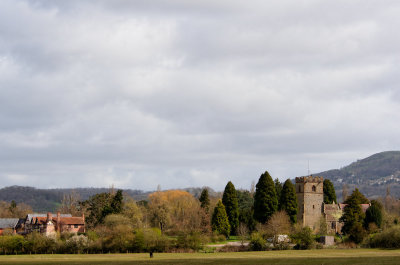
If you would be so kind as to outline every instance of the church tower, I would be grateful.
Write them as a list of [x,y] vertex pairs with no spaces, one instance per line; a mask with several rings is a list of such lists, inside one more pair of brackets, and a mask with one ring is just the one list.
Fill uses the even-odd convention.
[[312,229],[316,229],[322,215],[323,201],[323,177],[318,177],[308,176],[306,177],[296,177],[296,192],[298,204],[297,222],[303,226],[308,226]]

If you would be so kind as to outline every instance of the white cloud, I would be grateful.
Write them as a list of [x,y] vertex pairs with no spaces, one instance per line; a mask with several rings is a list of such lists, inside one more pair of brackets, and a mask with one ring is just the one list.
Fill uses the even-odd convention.
[[317,0],[268,2],[222,1],[103,1],[6,1],[0,3],[0,155],[0,168],[3,176],[27,176],[26,178],[6,177],[3,185],[31,185],[43,187],[108,186],[113,184],[131,188],[154,189],[159,184],[164,188],[207,185],[221,190],[229,179],[238,187],[246,188],[265,170],[282,179],[307,174],[306,167],[309,159],[316,172],[341,166],[378,151],[399,149],[399,81],[400,38],[395,30],[399,22],[400,5],[396,0],[383,3],[375,1],[338,1],[329,3]]

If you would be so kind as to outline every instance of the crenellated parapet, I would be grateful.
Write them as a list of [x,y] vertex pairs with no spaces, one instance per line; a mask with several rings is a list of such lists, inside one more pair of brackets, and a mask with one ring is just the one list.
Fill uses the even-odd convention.
[[315,176],[304,176],[302,177],[296,177],[295,180],[296,183],[323,183],[323,177]]

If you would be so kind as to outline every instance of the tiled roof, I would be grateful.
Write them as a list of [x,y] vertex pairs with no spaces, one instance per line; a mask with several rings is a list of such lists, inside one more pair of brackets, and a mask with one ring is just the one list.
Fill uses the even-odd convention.
[[[64,225],[81,224],[83,225],[84,223],[84,219],[81,217],[60,217],[60,223]],[[36,221],[37,220],[39,224],[40,223],[45,224],[47,220],[47,216],[45,217],[36,217],[34,220],[34,224]],[[57,217],[52,217],[52,220],[56,225],[57,221]]]
[[[362,210],[365,214],[366,210],[370,207],[370,204],[360,204]],[[343,209],[344,209],[347,204],[340,204],[340,208]]]
[[[32,219],[32,218],[39,217],[47,217],[47,212],[46,214],[38,213],[31,213],[33,214],[28,214],[26,219],[29,221],[33,220]],[[72,215],[70,214],[60,214],[61,217],[72,217]],[[54,213],[51,215],[55,216],[58,214],[54,214]]]
[[337,204],[324,204],[324,207],[325,211],[335,211],[339,210],[339,208]]
[[[81,217],[63,217],[65,218],[61,218],[61,224],[65,225],[74,224],[79,224],[83,225],[84,223],[84,219]],[[54,218],[53,219],[54,221]]]
[[4,229],[5,228],[12,228],[14,229],[18,223],[19,219],[20,218],[0,218],[0,228]]

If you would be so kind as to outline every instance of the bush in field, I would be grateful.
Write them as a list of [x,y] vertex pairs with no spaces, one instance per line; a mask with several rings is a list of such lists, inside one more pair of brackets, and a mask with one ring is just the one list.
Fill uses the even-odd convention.
[[122,253],[130,250],[130,246],[132,246],[133,238],[134,237],[132,228],[131,227],[129,218],[122,215],[116,214],[111,214],[106,217],[104,221],[104,227],[102,231],[102,238],[105,248],[109,251],[114,252],[118,252]]
[[250,249],[253,251],[261,251],[266,249],[266,241],[261,234],[257,232],[253,232],[250,237]]
[[23,252],[26,246],[26,241],[23,236],[17,235],[6,235],[4,236],[0,236],[0,249],[1,253],[8,254],[15,254]]
[[205,242],[206,244],[206,238],[202,237],[200,233],[195,232],[189,234],[185,233],[181,233],[179,234],[177,239],[176,246],[178,248],[185,249],[200,250],[202,247]]
[[54,238],[46,237],[46,236],[36,232],[32,232],[34,233],[31,233],[26,236],[27,246],[28,246],[26,251],[30,253],[41,254],[52,253],[57,250],[57,246],[56,241]]
[[312,233],[312,230],[308,227],[303,227],[299,229],[295,234],[291,235],[292,238],[296,243],[295,249],[309,249],[313,248],[315,243],[314,240]]
[[395,226],[393,227],[388,229],[378,234],[377,234],[371,239],[370,246],[376,248],[400,248],[400,226]]
[[171,240],[166,236],[161,234],[161,230],[154,228],[152,229],[139,229],[135,231],[132,247],[134,252],[147,252],[151,251],[156,252],[165,252],[170,248],[171,244]]
[[89,245],[88,239],[86,236],[82,235],[75,235],[65,241],[65,249],[67,253],[78,253],[76,254],[84,253],[87,249]]

